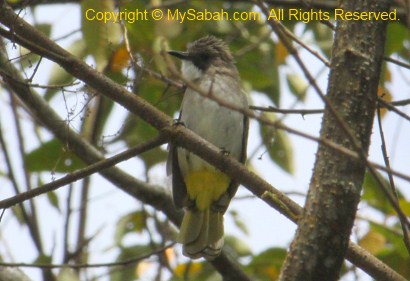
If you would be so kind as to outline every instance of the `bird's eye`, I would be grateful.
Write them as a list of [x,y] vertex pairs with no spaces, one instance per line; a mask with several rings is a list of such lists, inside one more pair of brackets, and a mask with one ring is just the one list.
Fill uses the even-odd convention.
[[210,55],[206,53],[202,53],[200,56],[202,61],[208,61],[210,59]]
[[197,67],[202,70],[206,70],[209,66],[211,62],[212,59],[211,54],[204,52],[202,52],[197,54],[194,56],[192,61],[196,67],[197,65]]

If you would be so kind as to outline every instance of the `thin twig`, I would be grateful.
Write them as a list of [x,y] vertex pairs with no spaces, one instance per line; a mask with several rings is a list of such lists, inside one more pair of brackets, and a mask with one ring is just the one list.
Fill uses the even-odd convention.
[[95,163],[84,168],[71,173],[59,179],[44,185],[23,193],[21,193],[13,197],[0,201],[0,209],[7,208],[15,205],[37,196],[57,189],[63,186],[71,183],[97,172],[101,172],[103,170],[113,166],[121,162],[136,156],[141,153],[154,148],[163,144],[166,142],[166,138],[163,134],[159,134],[158,136],[149,141],[104,160]]
[[172,242],[172,243],[146,254],[128,259],[116,262],[100,263],[95,263],[91,264],[87,263],[81,264],[68,264],[70,263],[62,264],[53,264],[19,263],[14,263],[0,262],[0,266],[9,267],[17,267],[40,268],[44,269],[63,268],[71,268],[75,269],[86,268],[109,267],[126,266],[137,263],[154,255],[159,254],[163,252],[167,249],[174,246],[176,242]]
[[[0,121],[0,146],[2,150],[5,159],[7,170],[7,175],[13,187],[15,193],[18,194],[22,192],[16,179],[16,178],[11,160],[11,158],[9,154],[7,144],[3,136],[2,126]],[[34,230],[35,229],[33,225],[32,226],[32,221],[28,212],[26,208],[23,204],[19,204],[19,208],[22,214],[24,220],[27,224],[29,232],[32,237],[35,237]],[[37,239],[33,239],[35,243],[36,248],[40,253],[40,245],[36,243]]]
[[[23,135],[19,116],[17,110],[17,101],[15,95],[14,97],[10,90],[9,94],[11,102],[11,106],[14,124],[14,126],[16,129],[18,148],[19,157],[23,163],[22,172],[26,190],[30,190],[31,188],[30,178],[28,170],[26,167],[25,154],[25,139]],[[38,224],[38,220],[36,204],[33,200],[29,200],[29,214],[28,219],[31,221],[27,222],[30,228],[31,227],[30,231],[31,237],[38,248],[39,252],[43,254],[43,247]]]
[[36,74],[42,61],[42,57],[40,56],[39,60],[37,62],[32,74],[30,78],[27,79],[27,81],[32,82],[32,81],[34,78],[34,77]]
[[[377,117],[379,130],[381,141],[381,145],[382,153],[385,164],[387,168],[390,168],[390,163],[389,158],[387,152],[385,139],[381,119],[381,113],[380,108],[377,108]],[[407,250],[410,255],[410,247],[409,226],[409,222],[407,218],[407,216],[402,216],[403,212],[399,213],[398,214],[398,215],[400,223],[403,233],[403,240]],[[393,175],[390,173],[388,173],[388,177],[391,189],[391,191],[394,196],[398,206],[400,207],[397,190],[396,189]]]
[[390,62],[405,68],[410,69],[410,64],[406,63],[390,57],[385,56],[384,59],[385,61]]
[[[324,113],[324,109],[287,109],[279,108],[272,106],[265,107],[259,106],[252,106],[252,105],[248,107],[252,110],[256,110],[266,112],[272,112],[286,114],[298,114],[302,115],[319,114]],[[410,99],[401,100],[397,101],[387,102],[380,98],[378,98],[380,108],[387,108],[387,109],[396,113],[405,119],[410,121],[410,117],[401,111],[394,107],[397,106],[405,106],[410,104]]]
[[63,260],[62,258],[63,263],[67,263],[69,260],[69,253],[70,255],[69,248],[69,232],[71,219],[72,209],[72,200],[73,188],[72,190],[73,184],[70,184],[66,200],[66,211],[64,221],[63,245]]
[[179,83],[161,74],[139,65],[132,51],[128,36],[128,30],[126,26],[122,24],[123,30],[123,32],[124,40],[127,52],[129,56],[134,69],[137,70],[141,70],[151,76],[166,83],[166,84],[174,86],[178,88],[182,88],[184,86]]
[[330,67],[330,62],[319,53],[318,52],[314,50],[302,41],[292,32],[285,26],[280,22],[278,22],[278,25],[280,25],[284,33],[295,42],[297,43],[314,56],[324,63],[326,67]]
[[[365,164],[369,171],[373,176],[377,183],[383,190],[387,190],[387,188],[383,182],[379,177],[375,169],[367,160],[366,152],[364,152],[360,143],[353,134],[346,123],[337,112],[333,104],[329,102],[329,100],[319,87],[311,74],[294,47],[289,41],[280,22],[274,19],[270,19],[268,18],[269,12],[267,8],[261,0],[255,0],[257,5],[264,12],[268,19],[267,22],[268,22],[272,29],[277,35],[289,52],[293,57],[310,83],[326,106],[326,107],[334,118],[336,122],[345,133],[358,156]],[[391,195],[388,192],[387,198],[394,209],[401,216],[405,216],[400,207]]]
[[[289,133],[315,142],[320,143],[333,149],[338,152],[350,157],[354,159],[360,159],[362,158],[358,153],[347,148],[343,146],[326,139],[319,137],[314,136],[287,126],[280,122],[271,120],[262,115],[262,116],[256,115],[253,111],[239,107],[227,102],[224,100],[215,96],[216,95],[210,95],[206,92],[200,88],[194,83],[186,79],[174,68],[172,64],[167,62],[168,58],[164,56],[164,58],[167,63],[168,68],[171,73],[182,81],[183,81],[186,86],[192,89],[199,94],[214,101],[222,106],[241,113],[245,115],[250,118],[254,119],[264,125],[275,127],[277,129],[283,130]],[[384,171],[388,171],[396,176],[406,180],[410,182],[410,176],[406,174],[387,168],[379,164],[372,162],[366,158],[362,159],[368,167],[373,167],[380,170]]]
[[271,34],[269,30],[263,32],[265,33],[261,35],[257,38],[256,42],[253,42],[240,49],[233,54],[235,56],[233,57],[238,57],[242,56],[247,53],[255,49],[260,48],[258,47],[262,44],[261,43],[270,38],[270,34]]
[[72,82],[64,84],[48,85],[43,85],[35,83],[27,83],[27,85],[34,88],[49,89],[64,89],[65,87],[69,87],[80,84],[79,82]]
[[255,106],[250,106],[248,107],[252,110],[256,110],[266,112],[272,112],[286,114],[298,114],[302,115],[315,114],[322,114],[324,111],[324,109],[284,109],[271,106],[267,107]]
[[0,218],[0,224],[1,222],[3,217],[6,209],[4,209],[1,211]]
[[410,121],[410,117],[406,114],[398,109],[394,106],[393,107],[393,102],[391,103],[389,103],[383,100],[382,98],[378,97],[378,101],[381,105],[383,107],[387,108],[389,110],[394,112],[400,116],[408,121]]
[[410,104],[410,99],[403,99],[405,100],[394,101],[390,102],[391,105],[398,106],[405,106]]

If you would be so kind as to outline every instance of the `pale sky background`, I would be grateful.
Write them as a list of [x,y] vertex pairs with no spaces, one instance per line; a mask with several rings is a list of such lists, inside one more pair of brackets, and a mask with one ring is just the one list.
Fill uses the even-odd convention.
[[[92,179],[91,205],[88,223],[88,235],[100,232],[91,244],[89,250],[91,254],[90,263],[111,262],[116,256],[117,252],[108,250],[109,242],[113,240],[114,227],[119,217],[135,210],[139,203],[96,174]],[[233,200],[229,209],[238,212],[250,231],[249,236],[242,234],[227,215],[225,226],[226,235],[233,234],[246,241],[253,252],[257,253],[271,247],[285,247],[290,243],[296,228],[294,224],[259,199],[248,199],[244,200]],[[266,153],[260,161],[256,157],[250,162],[264,179],[283,192],[300,192],[305,193],[309,185],[317,146],[314,142],[291,135],[291,144],[294,151],[295,175],[289,176],[272,163]],[[389,112],[383,122],[392,167],[398,171],[405,173],[409,171],[410,147],[408,143],[410,136],[410,124]],[[0,253],[3,255],[8,252],[12,253],[14,261],[31,263],[36,258],[33,246],[26,229],[19,226],[12,218],[9,210],[5,213],[0,231]],[[53,23],[52,39],[80,28],[80,10],[78,5],[56,5],[46,7],[36,8],[36,22],[41,23]],[[55,209],[51,209],[45,195],[36,198],[40,211],[41,225],[43,240],[48,253],[55,246],[56,262],[61,261],[62,247],[59,243],[64,227],[62,217]],[[389,64],[395,88],[390,88],[394,100],[410,98],[410,78],[409,71]],[[322,115],[309,115],[302,117],[298,115],[288,115],[283,123],[291,127],[318,136]],[[302,50],[302,57],[314,76],[319,72],[318,84],[326,93],[327,71],[322,72],[323,64]],[[139,179],[143,179],[144,175],[141,163],[134,159],[117,165]],[[370,159],[378,163],[382,163],[377,123],[375,123],[370,154]],[[170,186],[170,179],[165,176],[165,163],[157,166],[150,173],[151,182]],[[107,130],[106,135],[115,134],[121,127],[123,118],[127,112],[117,106],[115,116]],[[248,154],[253,153],[260,142],[257,122],[251,122]],[[46,84],[50,73],[51,62],[43,61],[34,83]],[[322,103],[314,91],[310,90],[305,104],[300,104],[298,108],[323,108]],[[2,103],[0,107],[0,114],[3,132],[14,129],[13,125],[8,123],[10,111]],[[290,67],[281,67],[280,71],[282,82],[285,86],[285,74],[293,72],[301,73],[298,66],[290,59]],[[294,104],[295,98],[283,86],[282,108],[289,108]],[[262,95],[252,94],[252,104],[267,106],[272,104]],[[363,202],[359,207],[359,214],[376,220],[380,219],[380,215],[375,212],[363,209]],[[0,183],[2,187],[1,198],[6,198],[12,194],[10,185],[0,178]],[[410,199],[410,183],[396,179],[397,184]],[[58,190],[62,210],[66,210],[64,200],[68,187],[63,187]],[[65,117],[66,112],[65,105],[56,103],[58,98],[53,101],[53,107]],[[24,269],[34,281],[40,280],[37,269]],[[74,38],[78,38],[83,35],[79,32],[67,40],[59,41],[60,46],[67,47]],[[11,133],[7,136],[8,146],[16,152],[16,142],[11,138],[15,135]],[[81,99],[81,91],[76,98],[68,98],[67,103],[73,105]],[[29,150],[37,148],[37,142],[26,139]],[[239,197],[250,195],[249,191],[241,187],[237,195]],[[365,223],[357,221],[361,234],[365,233]],[[303,199],[300,195],[291,197],[300,204],[303,204]],[[301,39],[308,44],[312,38],[305,34]],[[140,239],[134,236],[127,240],[130,245]],[[46,175],[42,178],[46,181],[51,181],[52,175]],[[260,148],[255,155],[259,156],[265,152]],[[94,271],[104,274],[105,270],[98,269]],[[3,101],[8,99],[6,95],[0,95]],[[79,196],[80,189],[77,187],[75,194]],[[401,110],[408,113],[408,109],[402,107]],[[0,168],[4,170],[4,163],[0,163]],[[27,20],[32,17],[21,15]],[[360,280],[370,280],[366,276]],[[354,280],[348,277],[343,280]],[[407,81],[402,77],[407,75]],[[30,126],[28,121],[24,126]],[[141,280],[151,280],[147,277]],[[78,110],[82,107],[77,105]],[[7,245],[2,241],[7,241]]]

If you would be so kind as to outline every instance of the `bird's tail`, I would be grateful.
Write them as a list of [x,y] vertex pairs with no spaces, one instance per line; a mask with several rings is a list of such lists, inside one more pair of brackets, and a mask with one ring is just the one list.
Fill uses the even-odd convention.
[[177,241],[183,245],[183,251],[184,255],[193,259],[203,257],[209,260],[216,258],[221,252],[224,241],[223,213],[209,208],[203,211],[195,209],[187,210],[184,216]]

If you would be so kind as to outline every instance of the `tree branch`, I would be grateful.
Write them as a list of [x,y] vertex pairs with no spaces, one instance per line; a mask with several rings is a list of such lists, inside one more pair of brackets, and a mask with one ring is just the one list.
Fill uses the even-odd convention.
[[[382,120],[380,108],[377,108],[377,120],[381,142],[381,148],[384,161],[387,168],[391,167],[390,166],[390,162],[386,146],[386,143],[383,128],[381,118]],[[405,245],[407,249],[408,254],[410,254],[410,245],[409,226],[407,216],[403,216],[399,213],[399,220],[401,225],[403,236],[403,240]],[[398,203],[399,199],[393,175],[390,173],[388,173],[388,178],[392,194]]]
[[[41,120],[41,124],[51,130],[55,136],[65,143],[85,162],[91,164],[100,161],[104,159],[103,155],[85,140],[69,128],[63,125],[64,121],[56,114],[40,96],[32,91],[23,80],[18,81],[19,73],[14,69],[10,69],[10,64],[3,60],[0,64],[3,68],[8,68],[6,79],[8,75],[14,78],[8,81],[17,80],[18,82],[9,84],[15,93],[24,104],[30,109],[36,120]],[[182,211],[175,209],[173,202],[168,193],[166,193],[162,187],[151,185],[136,179],[115,167],[112,167],[101,172],[101,174],[116,186],[130,195],[164,213],[175,225],[179,226],[182,220]],[[165,130],[163,134],[169,134],[172,130],[172,119],[162,113],[156,115],[159,111],[150,105],[144,102],[138,105],[135,100],[136,96],[128,92],[123,88],[105,77],[63,50],[63,52],[54,53],[47,48],[38,46],[38,50],[44,51],[50,55],[55,59],[64,59],[64,55],[68,56],[66,62],[73,63],[71,70],[78,74],[84,74],[90,78],[95,83],[101,83],[100,79],[106,80],[109,90],[111,94],[111,98],[123,105],[127,105],[128,110],[142,114],[147,107],[150,113],[154,109],[153,115],[149,115],[148,120],[159,126],[169,126],[169,130]],[[241,280],[246,281],[250,280],[237,264],[237,261],[230,260],[224,251],[221,256],[214,260],[212,263],[220,272],[226,280]],[[13,26],[16,22],[20,20],[3,1],[0,1],[0,23],[4,20],[3,13],[7,9],[10,13],[8,18]],[[54,50],[62,50],[46,37],[42,37],[48,42],[45,46],[54,47]],[[121,97],[119,102],[115,97],[118,94]],[[36,32],[31,34],[34,36],[40,35]],[[81,65],[86,68],[81,71]],[[23,21],[22,21],[25,26],[30,27]],[[122,91],[126,95],[121,95]],[[102,89],[106,88],[102,85]]]
[[165,143],[166,143],[167,139],[164,134],[161,134],[147,142],[125,151],[107,159],[101,160],[82,169],[73,172],[59,179],[30,190],[19,194],[10,198],[6,199],[0,201],[0,209],[8,208],[45,193],[50,192],[79,180],[98,172],[102,172],[103,170],[111,167],[121,162],[129,159]]
[[[0,262],[0,267],[17,267],[38,268],[46,269],[61,268],[72,268],[76,269],[85,268],[111,267],[122,267],[137,263],[154,255],[161,254],[167,249],[173,246],[175,243],[173,242],[168,245],[161,247],[143,255],[115,262],[99,263],[95,263],[89,264],[91,263],[75,264],[52,264],[30,263],[14,263]],[[1,274],[1,269],[0,272]]]
[[[365,157],[368,150],[377,99],[377,89],[384,49],[385,35],[387,23],[383,21],[339,21],[337,25],[335,43],[333,49],[328,91],[326,101],[326,108],[322,123],[321,136],[329,139],[359,153],[361,159],[352,159],[331,151],[323,145],[319,145],[316,161],[304,212],[299,222],[299,226],[282,270],[280,280],[284,281],[311,280],[337,280],[346,251],[358,204],[366,165]],[[390,1],[379,1],[359,0],[357,1],[344,1],[341,7],[346,11],[389,11]]]

